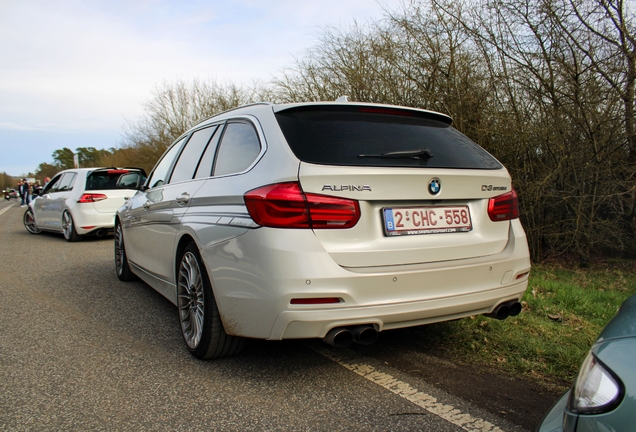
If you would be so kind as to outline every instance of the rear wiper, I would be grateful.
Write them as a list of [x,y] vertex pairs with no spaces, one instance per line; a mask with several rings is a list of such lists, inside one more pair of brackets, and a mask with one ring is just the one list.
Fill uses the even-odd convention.
[[429,159],[433,157],[433,153],[430,149],[426,148],[423,148],[415,150],[409,150],[389,152],[381,154],[361,154],[357,157],[367,157],[388,158],[397,159],[401,158],[424,159]]

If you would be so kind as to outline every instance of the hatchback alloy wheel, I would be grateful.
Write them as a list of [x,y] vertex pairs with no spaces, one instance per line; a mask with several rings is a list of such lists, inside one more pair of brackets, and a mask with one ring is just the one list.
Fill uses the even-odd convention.
[[41,232],[37,227],[33,213],[32,209],[28,208],[23,217],[23,219],[24,225],[28,232],[32,234],[38,234]]
[[70,242],[74,242],[80,240],[80,237],[77,232],[74,225],[73,219],[69,211],[64,211],[62,219],[62,227],[64,236],[66,240]]

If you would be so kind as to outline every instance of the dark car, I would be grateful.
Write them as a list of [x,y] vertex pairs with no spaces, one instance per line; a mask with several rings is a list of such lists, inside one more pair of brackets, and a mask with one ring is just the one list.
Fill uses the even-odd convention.
[[561,397],[544,419],[537,432],[573,432],[614,431],[619,432],[636,430],[636,294],[624,302],[616,315],[603,330],[584,361],[578,375],[569,391]]

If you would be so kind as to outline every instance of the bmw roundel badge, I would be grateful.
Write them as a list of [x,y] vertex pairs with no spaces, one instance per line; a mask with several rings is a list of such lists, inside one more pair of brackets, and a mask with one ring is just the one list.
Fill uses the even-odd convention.
[[441,182],[438,178],[434,178],[429,181],[428,188],[430,195],[434,195],[438,194],[441,189]]

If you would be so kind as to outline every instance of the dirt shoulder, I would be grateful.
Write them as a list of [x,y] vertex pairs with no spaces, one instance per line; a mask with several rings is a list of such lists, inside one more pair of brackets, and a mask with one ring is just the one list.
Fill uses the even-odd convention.
[[544,382],[538,378],[514,377],[484,365],[466,364],[447,356],[439,346],[421,345],[415,337],[412,330],[397,330],[382,334],[382,339],[370,347],[350,346],[361,354],[376,359],[404,372],[420,378],[449,393],[462,398],[479,407],[512,423],[531,431],[535,429],[552,406],[569,386],[570,383]]

